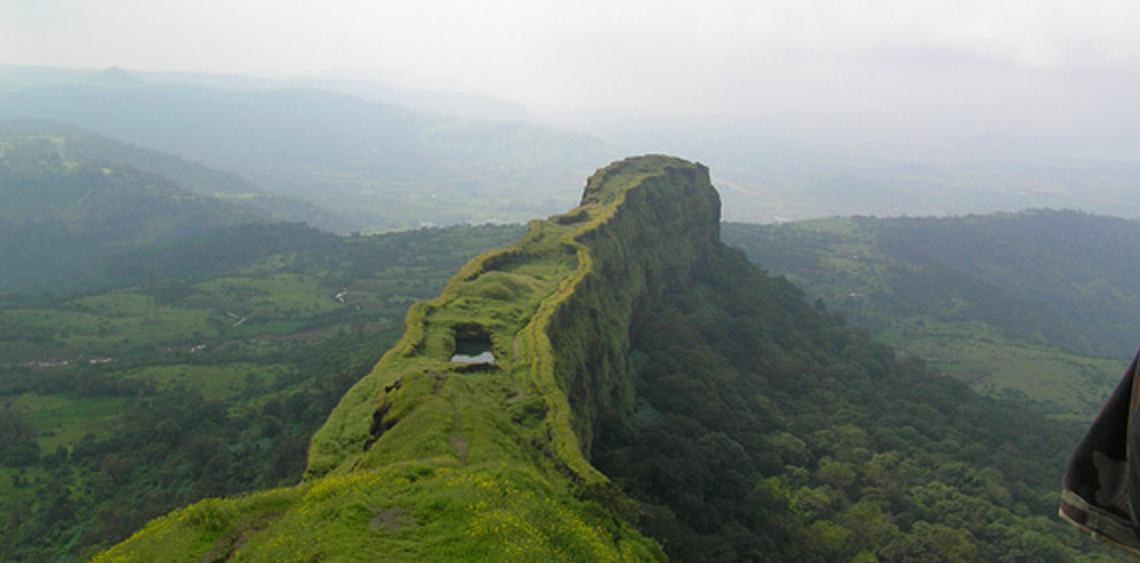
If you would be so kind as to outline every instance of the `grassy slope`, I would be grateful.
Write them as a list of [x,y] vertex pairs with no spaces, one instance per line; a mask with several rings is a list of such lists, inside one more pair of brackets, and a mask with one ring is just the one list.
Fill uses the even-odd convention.
[[[96,561],[192,561],[212,553],[239,561],[373,560],[379,553],[393,561],[462,561],[485,560],[624,561],[662,558],[659,548],[617,517],[627,504],[585,457],[597,411],[621,400],[620,364],[596,372],[579,355],[596,348],[602,357],[624,357],[627,351],[609,328],[627,324],[632,304],[645,287],[663,287],[675,269],[698,258],[686,236],[673,246],[659,242],[653,256],[634,260],[642,275],[622,276],[635,247],[625,231],[671,227],[693,206],[713,236],[704,239],[715,245],[716,204],[705,169],[675,160],[652,157],[617,163],[592,177],[582,206],[563,216],[532,223],[524,239],[508,249],[488,253],[465,265],[436,300],[414,306],[408,315],[404,337],[343,400],[311,443],[308,481],[297,488],[267,492],[231,501],[205,501],[157,521],[127,542],[98,557]],[[492,343],[496,363],[474,368],[448,362],[458,340],[470,332]],[[617,291],[619,307],[606,307],[605,278],[632,280]],[[599,396],[568,396],[586,385],[589,374],[601,375]],[[623,207],[630,196],[639,203]]]

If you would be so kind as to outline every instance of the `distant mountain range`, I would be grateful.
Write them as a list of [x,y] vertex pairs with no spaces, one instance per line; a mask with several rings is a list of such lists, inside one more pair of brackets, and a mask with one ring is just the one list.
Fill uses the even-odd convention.
[[806,131],[794,124],[715,115],[662,115],[584,110],[537,115],[511,102],[479,95],[402,89],[376,81],[317,77],[278,79],[182,72],[141,72],[118,69],[86,70],[0,66],[0,118],[47,118],[79,126],[99,134],[237,173],[271,194],[299,197],[337,216],[307,219],[311,224],[340,232],[397,230],[433,224],[520,222],[552,214],[574,203],[581,178],[600,163],[630,152],[684,154],[712,167],[725,204],[724,217],[732,221],[773,222],[839,215],[934,216],[1041,208],[1075,208],[1122,216],[1140,216],[1140,201],[1135,190],[1140,168],[1125,149],[1085,152],[1002,138],[922,143],[895,151],[867,142],[842,127]]
[[346,218],[348,229],[391,229],[464,222],[521,221],[555,212],[575,202],[580,177],[616,152],[595,138],[517,121],[473,121],[384,104],[329,90],[222,88],[149,81],[116,69],[79,75],[58,71],[0,73],[0,118],[49,119],[79,126],[96,133],[238,173],[271,193],[303,199]]
[[457,117],[462,119],[484,121],[536,121],[537,117],[524,107],[516,103],[496,98],[474,94],[434,90],[414,89],[398,87],[377,80],[336,78],[315,76],[284,79],[272,79],[256,78],[237,75],[167,72],[136,73],[146,81],[174,83],[214,88],[271,90],[269,89],[316,89],[346,94],[376,103],[400,106],[419,111]]

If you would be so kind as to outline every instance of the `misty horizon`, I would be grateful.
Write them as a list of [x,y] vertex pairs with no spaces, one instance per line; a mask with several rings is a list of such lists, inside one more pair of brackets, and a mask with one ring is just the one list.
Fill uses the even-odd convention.
[[[190,81],[203,86],[324,88],[368,99],[473,119],[524,121],[595,135],[622,153],[667,153],[705,162],[726,189],[726,218],[766,222],[834,214],[946,214],[1058,206],[1140,217],[1140,203],[1126,193],[1140,178],[1140,108],[1140,40],[1133,32],[1140,9],[1126,2],[1050,2],[1029,7],[1015,1],[958,3],[952,6],[885,0],[861,3],[716,1],[532,3],[502,0],[476,5],[440,0],[412,5],[376,5],[345,0],[317,5],[203,2],[154,5],[134,0],[61,0],[45,4],[0,4],[0,65],[28,70],[38,67],[99,70],[113,67],[149,81]],[[889,195],[864,196],[872,188]]]

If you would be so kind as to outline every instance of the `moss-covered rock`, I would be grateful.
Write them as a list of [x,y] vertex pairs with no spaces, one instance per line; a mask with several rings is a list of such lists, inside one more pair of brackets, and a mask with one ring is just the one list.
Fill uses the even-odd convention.
[[[513,246],[476,257],[459,271],[438,298],[410,309],[403,338],[343,399],[311,442],[307,479],[296,487],[227,500],[207,500],[155,521],[129,540],[96,557],[95,561],[475,561],[635,561],[664,559],[661,549],[634,529],[627,518],[631,504],[589,461],[591,445],[602,421],[630,410],[633,398],[628,358],[630,320],[640,305],[684,284],[718,245],[719,201],[705,167],[662,155],[627,159],[596,172],[589,180],[580,206],[563,215],[531,223],[525,237]],[[452,363],[456,346],[472,339],[491,346],[492,361]]]

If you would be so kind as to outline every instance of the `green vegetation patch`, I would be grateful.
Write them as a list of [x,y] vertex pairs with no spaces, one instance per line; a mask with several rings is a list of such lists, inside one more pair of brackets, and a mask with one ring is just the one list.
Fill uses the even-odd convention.
[[[84,561],[141,528],[147,521],[198,500],[297,483],[304,469],[309,438],[348,388],[375,364],[380,351],[398,339],[399,324],[389,321],[404,315],[410,302],[437,294],[449,275],[473,254],[518,238],[520,227],[459,227],[343,239],[296,225],[262,225],[220,230],[211,235],[121,255],[116,272],[140,285],[69,298],[4,294],[0,308],[0,402],[5,439],[0,448],[0,560]],[[234,318],[231,314],[257,310],[259,317]],[[459,459],[445,438],[444,450]],[[475,421],[470,421],[468,433],[477,434]],[[314,296],[321,301],[316,307],[306,305]]]
[[725,240],[744,249],[755,263],[792,281],[879,339],[903,352],[924,358],[946,373],[969,382],[974,389],[988,395],[1027,402],[1049,416],[1087,420],[1096,414],[1135,351],[1135,336],[1140,329],[1132,315],[1121,315],[1139,302],[1126,269],[1137,258],[1133,242],[1140,233],[1140,223],[1073,212],[1029,211],[1021,213],[949,218],[834,218],[778,225],[725,225]]
[[36,431],[42,452],[54,452],[58,447],[71,448],[89,434],[99,438],[110,436],[117,427],[118,418],[128,403],[128,399],[117,397],[96,397],[52,396],[25,394],[10,400]]
[[259,316],[276,317],[283,315],[292,316],[309,316],[333,311],[342,306],[334,300],[335,293],[321,286],[318,279],[300,274],[278,274],[269,276],[252,278],[246,277],[233,277],[221,278],[198,284],[196,289],[213,301],[215,306],[253,319]]
[[976,323],[940,323],[932,321],[896,325],[892,335],[880,335],[884,341],[925,359],[945,373],[968,382],[981,393],[1006,399],[1027,402],[1043,413],[1058,418],[1087,421],[1096,415],[1128,366],[1128,360],[1113,358],[1094,358],[1068,353],[1051,347],[1024,343],[1005,337],[987,325]]
[[212,337],[217,334],[216,325],[210,321],[216,314],[208,310],[157,304],[151,296],[127,291],[77,299],[54,307],[16,308],[0,311],[0,323],[9,328],[8,338],[21,339],[32,345],[39,357],[26,357],[23,361],[59,359],[88,360],[72,356],[98,353],[109,354],[140,346],[157,346],[163,344],[180,343]]
[[180,386],[200,391],[207,400],[222,400],[244,394],[257,394],[263,389],[273,387],[279,375],[289,368],[284,365],[260,364],[238,364],[217,365],[205,364],[167,364],[143,367],[123,375],[127,379],[153,382],[164,388]]
[[601,561],[645,561],[658,555],[625,529],[593,516],[589,506],[562,491],[550,489],[546,478],[516,469],[489,467],[464,471],[453,468],[398,463],[372,471],[332,476],[314,484],[226,501],[207,500],[155,521],[132,539],[92,560],[97,563],[144,560],[159,561],[199,561],[208,554],[245,562],[373,561],[380,555],[387,561]]

